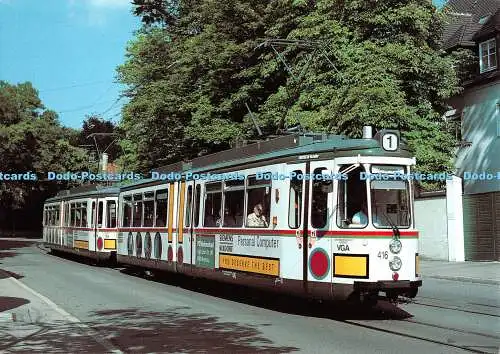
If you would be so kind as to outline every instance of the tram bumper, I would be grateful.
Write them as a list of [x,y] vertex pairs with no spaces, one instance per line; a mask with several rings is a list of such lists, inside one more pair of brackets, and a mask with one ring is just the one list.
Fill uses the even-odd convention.
[[393,298],[399,296],[405,296],[413,299],[416,295],[420,286],[422,286],[422,280],[416,281],[388,281],[366,282],[354,282],[354,291],[358,293],[366,293],[385,292],[387,297]]

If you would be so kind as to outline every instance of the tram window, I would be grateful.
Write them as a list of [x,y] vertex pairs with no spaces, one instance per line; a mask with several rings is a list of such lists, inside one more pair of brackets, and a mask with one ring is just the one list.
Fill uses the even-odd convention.
[[70,226],[74,226],[77,224],[75,223],[76,217],[76,212],[75,205],[76,204],[72,203],[70,205]]
[[95,228],[95,210],[96,208],[95,201],[92,201],[91,210],[91,228]]
[[207,183],[205,189],[204,221],[204,226],[211,227],[218,227],[222,226],[222,215],[221,211],[222,203],[222,185],[219,181],[215,183]]
[[294,177],[290,180],[289,201],[289,227],[293,229],[299,228],[301,224],[302,211],[303,193],[303,178],[299,178],[298,176],[303,174],[303,172],[297,169],[294,173]]
[[145,200],[144,203],[144,227],[152,227],[154,223],[154,200]]
[[362,166],[356,168],[352,171],[351,166],[344,166],[338,171],[343,174],[345,170],[349,169],[346,180],[339,180],[338,196],[337,219],[337,225],[341,228],[363,228],[367,226],[368,222],[366,181],[361,179],[360,173],[365,171]]
[[133,215],[132,226],[141,226],[143,208],[143,204],[142,201],[134,201],[133,204]]
[[122,226],[125,227],[130,227],[131,225],[131,214],[132,210],[131,205],[131,197],[126,195],[123,199],[123,207]]
[[246,194],[247,200],[247,214],[246,227],[269,227],[270,209],[271,187],[271,180],[258,179],[254,176],[249,176],[247,182]]
[[193,194],[192,190],[192,186],[188,186],[187,191],[187,197],[185,211],[185,227],[190,227],[191,225],[191,220],[192,202]]
[[196,185],[195,191],[196,190],[195,194],[194,209],[194,225],[192,225],[196,227],[199,226],[199,207],[201,192],[201,185]]
[[59,224],[60,211],[60,207],[58,205],[55,209],[55,226],[58,226]]
[[107,219],[106,217],[107,223],[107,227],[110,228],[115,228],[116,226],[116,201],[112,200],[108,200],[107,203]]
[[103,227],[103,211],[104,213],[103,206],[103,202],[101,201],[98,202],[97,219],[97,227],[99,228]]
[[395,224],[399,227],[409,227],[411,219],[410,214],[409,186],[407,181],[394,178],[390,180],[375,180],[370,183],[372,210],[372,219],[375,227],[380,228],[390,228]]
[[81,225],[81,214],[80,203],[76,203],[75,206],[75,225],[76,227],[80,227]]
[[165,190],[160,190],[156,191],[156,209],[155,226],[158,227],[164,227],[167,225],[168,205],[169,200],[168,199],[168,189],[163,189]]
[[[314,228],[323,228],[327,225],[328,209],[328,196],[333,190],[333,184],[331,180],[322,180],[318,178],[315,178],[312,183],[311,217],[311,226]],[[323,167],[321,168],[317,168],[313,171],[314,176],[320,176],[327,169]]]
[[244,219],[244,180],[237,180],[233,181],[229,181],[225,182],[224,197],[224,208],[223,227],[242,227]]
[[82,219],[81,226],[83,227],[87,227],[87,204],[86,202],[81,204],[81,213]]

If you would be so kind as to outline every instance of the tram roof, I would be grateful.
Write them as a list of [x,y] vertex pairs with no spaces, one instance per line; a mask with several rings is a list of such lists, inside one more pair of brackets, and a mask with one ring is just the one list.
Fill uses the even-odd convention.
[[[327,154],[326,158],[363,155],[364,156],[412,157],[405,143],[401,142],[399,150],[392,152],[384,151],[378,139],[378,134],[372,139],[355,139],[344,136],[321,133],[311,133],[303,135],[290,135],[266,141],[256,143],[196,158],[189,162],[182,162],[160,167],[153,171],[161,173],[178,173],[183,174],[187,172],[198,173],[209,171],[218,171],[249,164],[256,164],[274,160],[297,161],[307,161],[307,159],[299,159],[300,156],[315,154]],[[132,189],[144,184],[169,182],[152,179],[146,179],[122,186],[121,190]]]
[[85,185],[66,190],[59,191],[56,196],[53,197],[46,200],[46,203],[54,202],[69,199],[75,199],[83,197],[103,197],[117,195],[120,190],[118,187],[113,187],[97,185]]

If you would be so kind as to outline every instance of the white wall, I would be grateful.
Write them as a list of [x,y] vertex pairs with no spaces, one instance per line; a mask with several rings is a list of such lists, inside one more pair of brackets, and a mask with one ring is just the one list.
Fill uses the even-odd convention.
[[447,226],[447,204],[445,196],[434,197],[419,199],[415,199],[415,221],[416,227],[419,232],[419,255],[424,258],[449,261]]

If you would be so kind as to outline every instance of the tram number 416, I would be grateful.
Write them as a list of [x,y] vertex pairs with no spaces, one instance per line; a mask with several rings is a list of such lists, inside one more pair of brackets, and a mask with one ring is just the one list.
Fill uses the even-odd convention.
[[384,259],[388,259],[388,251],[379,251],[378,254],[378,258]]

